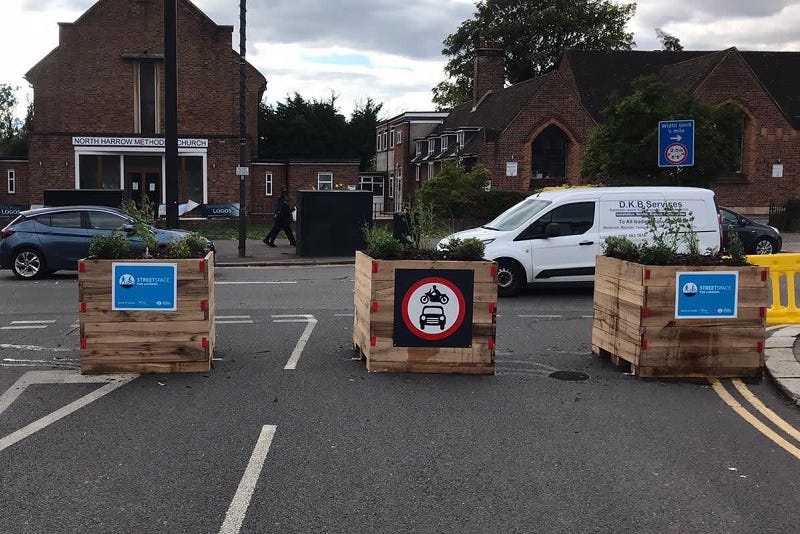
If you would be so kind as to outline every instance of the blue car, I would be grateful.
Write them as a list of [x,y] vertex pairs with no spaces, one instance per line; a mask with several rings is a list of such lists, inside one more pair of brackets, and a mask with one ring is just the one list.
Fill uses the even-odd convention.
[[[18,278],[31,280],[59,270],[76,270],[78,260],[88,256],[90,239],[97,235],[107,235],[114,231],[120,232],[128,239],[133,250],[143,250],[144,246],[140,238],[133,233],[133,219],[118,209],[101,206],[65,206],[34,209],[24,211],[0,232],[0,269],[11,269]],[[185,235],[186,231],[151,228],[158,247],[165,247],[168,242],[176,240]],[[207,251],[215,250],[213,243],[208,240]]]

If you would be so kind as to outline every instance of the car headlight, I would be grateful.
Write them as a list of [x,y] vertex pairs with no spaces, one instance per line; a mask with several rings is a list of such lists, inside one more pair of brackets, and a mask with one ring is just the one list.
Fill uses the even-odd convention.
[[484,238],[486,239],[481,239],[481,240],[485,245],[488,244],[493,243],[491,242],[495,241],[495,238]]

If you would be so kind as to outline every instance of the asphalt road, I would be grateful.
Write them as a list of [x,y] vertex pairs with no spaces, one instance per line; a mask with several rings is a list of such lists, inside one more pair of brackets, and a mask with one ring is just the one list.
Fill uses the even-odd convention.
[[[58,275],[36,283],[19,283],[7,272],[0,273],[0,526],[2,533],[105,532],[217,533],[239,530],[225,519],[241,514],[241,532],[435,532],[439,533],[622,532],[797,532],[800,528],[800,459],[775,444],[729,407],[707,383],[643,381],[590,354],[591,289],[534,290],[499,303],[496,376],[472,376],[369,373],[351,351],[353,266],[304,268],[217,268],[218,342],[213,371],[204,374],[146,375],[131,380],[40,429],[28,426],[107,386],[101,383],[39,384],[27,372],[58,371],[47,376],[60,377],[77,367],[77,283],[75,274]],[[766,380],[744,386],[792,427],[800,429],[800,414]],[[317,321],[293,371],[284,368],[309,322],[282,322],[286,315],[310,315]],[[3,400],[24,375],[32,382],[3,410]],[[587,381],[563,381],[549,376],[557,370],[585,373]],[[742,405],[749,405],[730,381],[722,383]],[[250,486],[252,499],[240,499]],[[780,431],[796,447],[800,442]]]

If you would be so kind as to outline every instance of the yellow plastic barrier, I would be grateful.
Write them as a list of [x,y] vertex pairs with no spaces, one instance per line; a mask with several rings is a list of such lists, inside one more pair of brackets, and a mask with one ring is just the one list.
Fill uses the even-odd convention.
[[[772,295],[771,304],[766,313],[766,322],[770,324],[800,323],[800,309],[798,305],[795,287],[795,275],[800,272],[800,253],[785,253],[769,255],[747,255],[747,261],[752,264],[769,268],[770,283]],[[783,288],[780,278],[784,279]],[[781,298],[783,292],[785,298]],[[786,305],[782,304],[785,300]]]

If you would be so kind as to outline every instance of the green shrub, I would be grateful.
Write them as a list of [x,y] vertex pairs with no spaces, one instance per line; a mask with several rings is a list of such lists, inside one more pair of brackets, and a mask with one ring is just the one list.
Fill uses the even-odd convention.
[[732,261],[743,264],[747,263],[745,248],[741,240],[735,231],[730,231],[726,240],[726,253],[730,256]]
[[365,225],[362,231],[365,242],[365,253],[375,259],[397,259],[402,256],[404,248],[403,244],[393,236],[391,232],[381,227]]
[[107,235],[96,235],[90,240],[89,247],[89,256],[99,259],[118,259],[131,257],[129,242],[120,232],[112,232]]
[[205,237],[196,232],[190,232],[179,240],[184,242],[188,248],[190,253],[190,257],[200,258],[204,257],[207,252],[206,249],[208,243]]
[[478,261],[484,259],[485,243],[477,238],[469,238],[465,239],[453,238],[448,241],[443,247],[443,254],[446,259],[460,261]]
[[182,238],[177,240],[169,242],[166,244],[164,257],[179,259],[183,259],[195,257],[187,242],[184,238]]
[[121,209],[133,219],[134,234],[140,238],[146,247],[145,256],[156,250],[156,240],[153,234],[152,229],[155,219],[154,209],[147,196],[143,194],[140,206],[132,201],[123,201]]
[[604,239],[603,248],[603,253],[607,256],[623,260],[634,262],[639,262],[639,247],[626,236],[609,236]]

